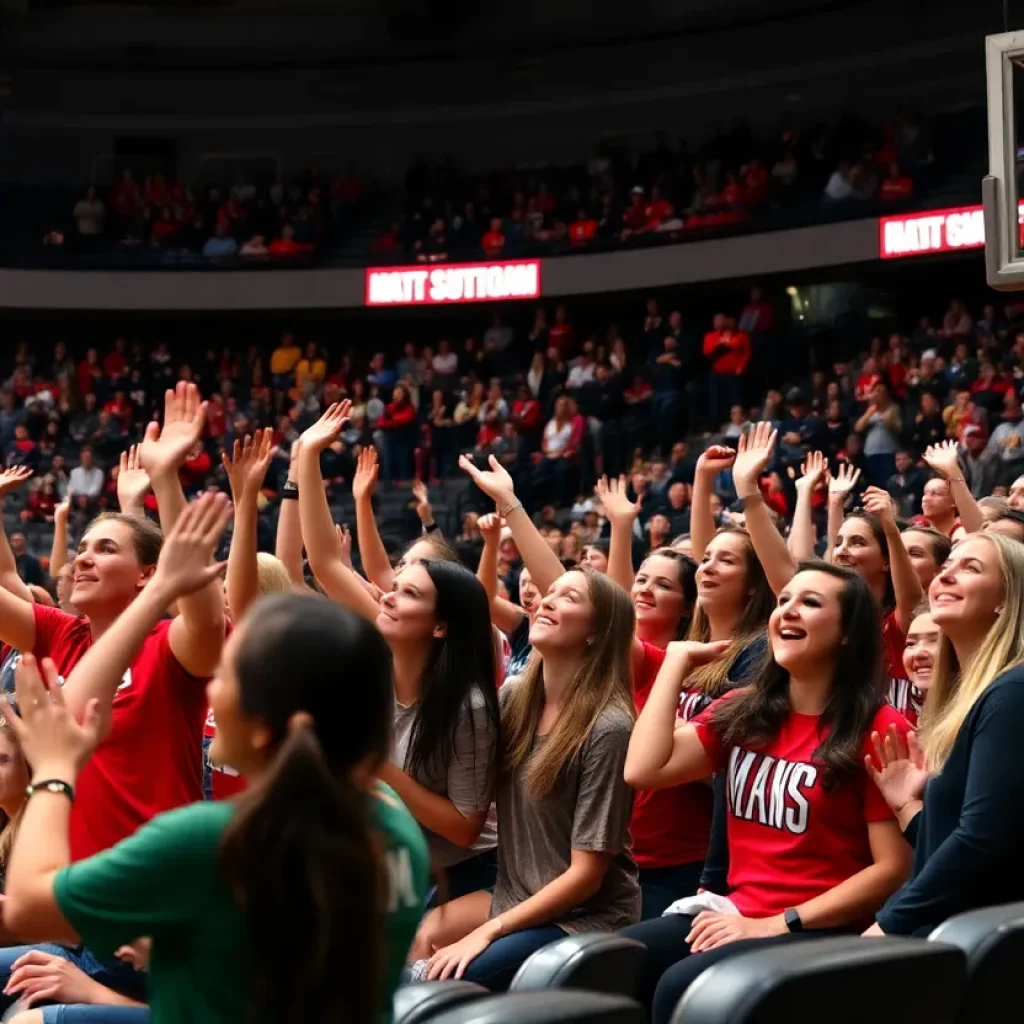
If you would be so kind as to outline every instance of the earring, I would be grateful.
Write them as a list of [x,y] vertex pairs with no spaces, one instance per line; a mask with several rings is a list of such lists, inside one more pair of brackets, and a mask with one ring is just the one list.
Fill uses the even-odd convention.
[[995,614],[998,616],[1002,614],[1004,610],[1004,606],[1001,605],[995,609]]
[[592,646],[594,642],[594,638],[589,636],[586,642],[588,646]]

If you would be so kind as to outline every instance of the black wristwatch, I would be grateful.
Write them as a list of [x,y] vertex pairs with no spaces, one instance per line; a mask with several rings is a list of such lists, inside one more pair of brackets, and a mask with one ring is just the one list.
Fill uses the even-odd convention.
[[791,933],[798,933],[803,931],[803,923],[799,913],[796,909],[791,908],[784,911],[784,921],[788,931]]
[[422,529],[422,534],[427,535],[440,530],[439,525],[435,522],[431,522],[428,524],[423,524]]

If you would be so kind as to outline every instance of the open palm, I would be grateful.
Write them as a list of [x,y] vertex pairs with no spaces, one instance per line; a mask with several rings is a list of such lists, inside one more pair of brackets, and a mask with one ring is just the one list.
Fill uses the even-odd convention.
[[153,582],[165,586],[175,599],[194,593],[218,578],[223,565],[213,561],[213,557],[231,515],[231,509],[226,494],[206,492],[185,508],[164,542],[153,578]]
[[345,423],[350,418],[351,402],[347,400],[332,404],[316,423],[311,426],[301,435],[302,449],[320,453],[332,444],[338,438]]
[[15,466],[5,469],[0,475],[0,499],[18,489],[33,475],[33,470],[26,466]]
[[773,452],[777,434],[770,422],[763,421],[756,424],[749,433],[740,437],[735,462],[733,466],[733,476],[738,496],[743,497],[757,489],[758,480],[765,470]]
[[480,470],[467,455],[461,455],[459,459],[460,468],[467,472],[479,488],[496,503],[501,511],[505,511],[505,507],[515,502],[514,483],[510,475],[493,454],[488,458],[489,470]]
[[845,500],[856,485],[861,475],[860,469],[845,463],[839,466],[837,474],[830,479],[828,490],[830,496]]
[[812,451],[808,456],[802,468],[802,476],[796,481],[795,486],[798,492],[809,491],[813,493],[827,472],[827,463],[823,454],[817,451]]
[[175,388],[166,392],[163,428],[153,421],[148,425],[143,442],[138,448],[138,460],[151,477],[162,473],[176,472],[184,462],[189,452],[201,438],[206,420],[207,402],[201,401],[197,385],[179,381]]
[[237,504],[244,494],[251,495],[259,491],[263,484],[274,452],[272,445],[273,432],[269,429],[257,429],[253,435],[246,435],[244,439],[235,441],[231,458],[226,452],[222,454],[222,461],[228,476],[233,499]]
[[379,474],[379,465],[376,449],[371,445],[363,448],[359,454],[356,471],[353,481],[353,497],[357,502],[373,495]]
[[133,445],[126,452],[122,452],[120,456],[117,481],[117,492],[119,505],[122,510],[138,506],[151,488],[151,481],[148,472],[143,468],[137,446]]
[[912,801],[922,799],[928,776],[924,755],[915,732],[909,732],[905,738],[892,725],[883,740],[878,733],[872,733],[871,738],[876,757],[866,756],[865,763],[868,771],[892,811],[898,811]]
[[959,475],[959,452],[957,443],[952,440],[948,440],[929,446],[925,451],[923,457],[928,466],[945,478],[955,477]]
[[598,481],[595,487],[595,494],[600,500],[608,519],[613,522],[619,522],[631,524],[638,516],[641,504],[640,500],[633,502],[628,498],[626,477],[622,475],[618,479],[602,476]]

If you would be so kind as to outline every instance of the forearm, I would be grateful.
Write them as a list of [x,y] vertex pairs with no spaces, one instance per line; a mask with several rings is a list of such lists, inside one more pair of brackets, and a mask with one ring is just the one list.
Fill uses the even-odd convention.
[[628,592],[632,589],[634,578],[632,555],[632,521],[623,519],[614,519],[611,523],[611,533],[609,549],[607,575]]
[[[299,515],[298,500],[285,498],[282,502],[278,518],[275,546],[276,557],[282,562],[291,581],[297,587],[305,587],[302,556],[302,536]],[[230,572],[230,555],[229,557],[229,574]]]
[[484,542],[476,574],[487,595],[489,602],[492,606],[498,595],[498,541],[489,537]]
[[[4,926],[22,941],[56,941],[72,945],[78,943],[78,936],[55,907],[54,885],[56,873],[70,864],[69,830],[71,803],[64,794],[40,792],[28,800],[7,868],[3,912]],[[76,780],[75,766],[69,763],[37,765],[33,778],[40,779],[57,778],[73,786]]]
[[257,520],[256,492],[243,492],[234,510],[234,526],[226,568],[226,590],[228,606],[233,623],[238,623],[259,595]]
[[546,594],[549,588],[563,573],[562,564],[543,538],[521,505],[508,513],[505,518],[524,563],[530,572],[534,583],[542,596]]
[[383,592],[391,589],[394,574],[389,557],[380,536],[374,517],[371,497],[368,495],[355,502],[357,537],[361,563],[367,578]]
[[843,496],[830,495],[828,501],[827,524],[827,546],[825,556],[825,561],[831,561],[832,555],[845,515],[845,502]]
[[894,863],[876,863],[862,870],[826,892],[796,907],[805,929],[815,929],[840,928],[860,923],[874,915],[891,895],[903,884],[907,874],[908,862]]
[[54,519],[54,530],[50,560],[50,577],[56,579],[57,575],[67,562],[68,546],[67,515],[57,515]]
[[[188,632],[197,636],[204,634],[223,636],[223,590],[218,580],[195,593],[178,599],[179,614]],[[152,489],[157,501],[161,530],[164,537],[168,536],[185,508],[187,503],[176,470],[169,473],[158,473],[152,476]]]
[[892,521],[885,523],[884,530],[888,546],[890,570],[896,603],[897,624],[904,633],[909,628],[915,609],[924,598],[924,591],[896,524]]
[[317,452],[303,450],[298,460],[299,509],[301,528],[311,568],[325,590],[331,598],[372,622],[376,620],[378,609],[377,603],[358,580],[354,572],[345,566],[339,552],[335,529],[322,479]]
[[814,558],[814,534],[812,518],[812,493],[810,487],[798,487],[796,500],[788,544],[789,549],[796,561],[806,561]]
[[464,815],[450,800],[427,789],[406,772],[391,762],[387,762],[379,775],[382,780],[394,789],[421,826],[462,848],[469,848],[478,838],[486,815],[475,815],[471,818]]
[[79,720],[83,719],[88,703],[98,699],[100,714],[105,718],[109,716],[111,703],[118,686],[143,642],[161,618],[175,597],[152,583],[143,588],[140,594],[87,651],[69,675],[63,688],[64,698],[71,713]]
[[958,477],[949,479],[951,493],[962,524],[968,533],[979,532],[984,525],[984,516],[980,507],[963,478]]
[[754,497],[745,507],[746,526],[755,554],[763,567],[769,584],[775,594],[780,593],[798,571],[797,561],[787,547],[784,539],[772,520],[755,484],[742,486],[737,484],[738,497]]
[[699,564],[709,543],[714,536],[716,528],[711,508],[711,499],[713,491],[713,476],[706,472],[698,471],[695,476],[691,512],[691,543],[694,560]]
[[584,903],[598,891],[603,880],[603,873],[599,876],[588,866],[570,864],[569,868],[537,892],[510,910],[500,915],[501,935],[548,924],[558,919]]

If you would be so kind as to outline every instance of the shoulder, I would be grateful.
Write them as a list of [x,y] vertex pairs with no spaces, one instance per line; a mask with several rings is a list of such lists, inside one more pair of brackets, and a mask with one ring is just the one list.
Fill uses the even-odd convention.
[[[971,717],[985,710],[991,711],[997,709],[1001,712],[1012,712],[1017,716],[1024,715],[1024,663],[1008,669],[996,677],[980,696],[972,709]],[[1014,724],[1019,725],[1021,718],[1016,716]]]
[[633,727],[633,718],[626,709],[614,706],[608,706],[603,709],[595,720],[583,748],[615,746],[621,743],[627,744]]
[[768,648],[767,632],[760,634],[750,641],[739,653],[729,671],[728,675],[731,682],[740,682],[763,660]]

